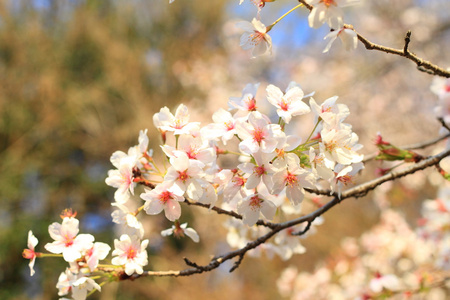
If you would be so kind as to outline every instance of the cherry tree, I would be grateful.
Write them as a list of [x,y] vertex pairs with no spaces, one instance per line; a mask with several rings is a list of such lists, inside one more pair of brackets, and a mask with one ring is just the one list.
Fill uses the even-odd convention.
[[[322,52],[330,52],[340,47],[337,43],[338,37],[347,52],[359,47],[414,62],[417,71],[436,77],[431,88],[438,98],[437,117],[443,128],[437,137],[414,145],[395,145],[380,135],[374,138],[378,152],[363,156],[358,134],[347,120],[352,111],[336,96],[321,100],[312,93],[306,93],[299,83],[292,81],[278,87],[273,84],[248,83],[243,85],[241,96],[230,96],[226,107],[218,109],[207,124],[191,119],[188,106],[181,104],[174,109],[163,107],[153,117],[153,124],[160,134],[160,148],[150,150],[147,129],[139,132],[137,144],[125,151],[114,151],[110,159],[113,169],[108,171],[105,184],[116,189],[111,204],[114,208],[111,219],[121,230],[113,245],[96,241],[93,235],[79,232],[79,222],[72,210],[63,211],[61,223],[50,224],[48,230],[52,240],[44,245],[45,252],[39,248],[38,241],[48,239],[28,233],[28,248],[23,251],[23,257],[30,260],[30,275],[34,275],[34,265],[49,257],[59,257],[68,263],[56,283],[58,296],[82,300],[112,281],[134,280],[154,276],[190,276],[215,270],[229,261],[233,262],[230,272],[242,267],[245,256],[265,255],[288,260],[294,255],[309,252],[300,241],[316,232],[316,227],[321,225],[327,212],[348,199],[362,197],[370,193],[376,194],[376,202],[381,212],[381,222],[358,239],[346,239],[342,244],[342,255],[332,263],[318,267],[313,273],[303,272],[300,267],[290,267],[281,274],[277,284],[281,294],[297,299],[327,299],[332,293],[336,299],[372,299],[429,293],[443,293],[447,292],[450,266],[450,208],[448,146],[439,148],[438,143],[449,138],[450,71],[414,54],[410,48],[412,31],[405,34],[402,48],[397,49],[374,43],[357,31],[359,25],[344,23],[346,7],[360,2],[348,0],[308,0],[292,1],[292,8],[271,24],[264,24],[260,14],[264,10],[270,10],[270,1],[253,1],[257,15],[250,21],[242,21],[236,24],[243,34],[237,43],[255,59],[263,55],[272,55],[272,39],[269,34],[288,15],[298,10],[308,10],[307,20],[311,30],[327,26],[330,32],[323,37],[329,41]],[[187,206],[196,206],[213,215],[225,215],[228,219],[225,225],[228,232],[223,238],[235,250],[216,254],[203,264],[184,257],[186,268],[178,270],[154,270],[149,267],[148,251],[149,237],[142,222],[162,213],[173,225],[160,231],[161,236],[189,237],[194,243],[202,243],[202,237],[185,221],[183,211]],[[424,201],[420,226],[415,229],[409,226],[403,216],[390,207],[386,199],[386,185],[428,168],[435,168],[440,180],[438,198]],[[369,180],[360,183],[360,174],[377,160],[389,164]],[[426,156],[416,153],[417,149],[434,146],[436,150],[434,155]],[[307,201],[316,207],[310,212],[304,213],[302,206]],[[305,136],[298,128],[312,128]],[[265,97],[256,96],[261,90],[265,92]],[[172,6],[184,0],[170,1]]]

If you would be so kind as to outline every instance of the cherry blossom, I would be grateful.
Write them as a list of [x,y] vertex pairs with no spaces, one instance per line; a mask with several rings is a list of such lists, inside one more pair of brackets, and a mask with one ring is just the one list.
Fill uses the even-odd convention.
[[30,259],[29,265],[30,271],[30,276],[32,276],[35,274],[34,267],[36,257],[40,255],[40,253],[35,253],[35,248],[38,243],[38,239],[34,236],[31,230],[28,233],[27,249],[24,249],[22,254],[24,258],[29,259]]
[[239,145],[239,149],[244,153],[251,154],[260,150],[265,153],[269,153],[274,151],[280,141],[284,139],[285,136],[278,124],[270,124],[268,118],[259,112],[255,111],[256,112],[251,112],[248,118],[248,122],[239,123],[236,129],[238,136],[242,140]]
[[236,120],[231,113],[221,108],[213,114],[212,118],[214,122],[206,126],[201,129],[201,136],[209,140],[216,140],[220,137],[224,145],[226,145],[227,141],[231,140],[234,136],[236,132],[235,128],[236,124]]
[[378,272],[375,277],[369,282],[369,286],[372,291],[376,293],[378,293],[385,289],[393,291],[400,289],[400,282],[398,278],[393,274],[382,275]]
[[286,195],[289,200],[294,204],[292,205],[297,205],[301,203],[304,197],[305,193],[304,187],[312,187],[314,180],[314,174],[300,167],[300,162],[298,156],[289,153],[286,157],[285,161],[279,161],[278,165],[279,171],[273,175],[273,193],[277,194],[286,188]]
[[175,222],[175,225],[172,225],[172,227],[168,229],[161,231],[161,235],[165,237],[173,234],[176,237],[182,237],[186,235],[191,238],[194,242],[198,243],[199,241],[199,236],[198,234],[193,228],[187,227],[187,223],[180,224],[179,222]]
[[359,154],[356,151],[362,147],[361,145],[357,144],[358,140],[358,136],[352,132],[349,126],[342,126],[342,129],[330,129],[324,128],[321,132],[322,142],[318,145],[320,145],[320,150],[325,156],[325,160],[329,160],[331,162],[326,163],[327,165],[333,162],[335,162],[346,165],[353,163],[361,162],[364,156]]
[[257,152],[253,154],[254,161],[255,159],[255,164],[251,163],[245,163],[238,165],[238,168],[246,173],[251,175],[247,178],[245,187],[248,189],[252,189],[256,188],[261,181],[266,185],[268,189],[272,189],[272,182],[271,177],[275,170],[271,163],[272,159],[275,157],[276,153],[269,153]]
[[133,180],[134,176],[133,173],[133,169],[135,166],[135,160],[127,156],[120,160],[116,160],[116,158],[112,158],[111,160],[115,165],[118,169],[108,171],[108,176],[105,181],[107,185],[117,188],[117,189],[114,195],[115,200],[119,203],[122,204],[126,203],[129,199],[131,195],[134,195],[134,188],[136,184]]
[[252,56],[254,57],[268,53],[266,52],[272,53],[272,41],[271,37],[267,33],[267,29],[265,25],[260,21],[254,18],[251,23],[247,21],[242,21],[237,23],[236,26],[245,31],[240,39],[240,46],[245,50],[253,49],[252,52]]
[[171,221],[175,221],[176,219],[180,218],[181,214],[181,208],[179,202],[184,201],[183,192],[179,189],[174,188],[173,184],[166,182],[164,182],[152,190],[147,190],[139,196],[146,201],[144,208],[147,214],[154,215],[158,214],[164,210],[166,218]]
[[62,253],[64,258],[68,262],[72,262],[82,257],[82,253],[93,246],[94,237],[89,234],[78,234],[79,230],[78,228],[79,224],[78,220],[74,218],[64,218],[61,224],[55,222],[49,226],[49,235],[56,241],[45,244],[45,249],[52,253],[58,254]]
[[178,152],[177,157],[171,157],[170,160],[171,167],[167,171],[164,180],[169,185],[173,185],[173,191],[178,194],[186,192],[187,196],[193,200],[197,200],[201,197],[203,193],[202,184],[205,184],[205,180],[201,179],[204,173],[202,169],[204,164],[196,160],[191,160],[186,153],[182,152]]
[[100,242],[95,242],[92,248],[86,251],[86,252],[85,256],[86,262],[91,272],[92,272],[97,268],[99,261],[105,259],[109,253],[111,249],[111,247],[107,244]]
[[309,26],[313,28],[319,28],[323,23],[327,22],[330,28],[336,29],[342,27],[343,23],[343,15],[342,11],[340,7],[347,6],[358,2],[354,0],[306,0],[306,4],[307,3],[313,6],[313,8],[308,16]]
[[254,225],[258,220],[261,213],[265,218],[270,220],[274,217],[276,210],[276,206],[270,201],[264,198],[259,194],[252,194],[245,197],[238,207],[238,213],[243,216],[243,223],[249,226]]
[[335,128],[339,128],[339,125],[347,118],[350,113],[348,107],[344,104],[337,104],[336,102],[338,98],[336,95],[332,97],[327,99],[320,105],[317,104],[315,100],[311,97],[309,102],[311,109],[315,115],[315,122],[317,122],[319,118],[324,122],[329,129]]
[[309,106],[302,101],[304,94],[302,90],[298,84],[292,81],[287,88],[285,94],[277,87],[273,85],[269,85],[266,89],[267,93],[267,98],[270,103],[277,108],[277,112],[278,116],[282,118],[286,122],[284,123],[289,123],[292,117],[293,116],[302,115],[310,112]]
[[64,296],[72,292],[72,298],[75,300],[82,300],[86,299],[88,293],[94,289],[101,291],[101,288],[92,278],[86,277],[81,274],[75,274],[67,267],[66,271],[60,274],[57,285],[55,286],[59,289],[58,296]]
[[164,132],[167,131],[172,132],[176,135],[185,134],[189,134],[197,130],[198,132],[199,122],[189,122],[190,117],[187,106],[180,104],[176,110],[176,111],[174,116],[167,107],[162,107],[159,113],[154,114],[153,119],[154,124],[159,130]]
[[120,236],[120,241],[115,238],[114,243],[115,249],[112,254],[114,256],[112,260],[112,264],[117,265],[124,265],[125,269],[125,273],[130,276],[134,273],[141,274],[143,273],[143,267],[148,264],[147,253],[146,248],[148,244],[149,240],[143,240],[142,242],[135,236],[130,237],[129,235],[124,234]]
[[[244,88],[242,92],[242,96],[240,97],[230,97],[229,100],[228,105],[230,109],[234,109],[236,108],[240,111],[244,112],[246,114],[243,116],[247,117],[248,113],[254,111],[257,109],[255,96],[256,97],[257,90],[260,84],[256,83],[257,84],[247,84]],[[233,118],[237,119],[236,118],[235,115]]]
[[336,39],[338,36],[342,42],[344,46],[345,50],[349,51],[357,48],[358,40],[356,32],[351,28],[343,27],[341,28],[333,31],[328,34],[323,38],[326,39],[330,39],[326,47],[323,51],[323,53],[325,53],[329,51],[333,43]]

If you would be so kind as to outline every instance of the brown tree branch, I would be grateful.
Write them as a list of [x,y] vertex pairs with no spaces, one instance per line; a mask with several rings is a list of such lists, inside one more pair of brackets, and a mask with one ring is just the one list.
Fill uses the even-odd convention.
[[[450,133],[447,133],[447,134],[424,142],[406,145],[404,146],[400,146],[399,148],[407,150],[410,150],[423,149],[436,144],[443,140],[444,140],[450,137]],[[366,162],[371,160],[375,158],[378,154],[378,152],[376,152],[371,154],[365,155],[363,162]]]
[[[309,214],[296,219],[277,224],[273,224],[273,228],[269,232],[253,241],[249,242],[244,247],[213,258],[207,265],[202,266],[185,258],[186,264],[192,268],[176,271],[146,271],[141,274],[134,274],[130,276],[124,276],[120,277],[121,280],[130,279],[135,279],[147,276],[171,276],[175,277],[182,276],[188,276],[210,271],[217,268],[226,261],[237,257],[238,259],[233,266],[230,271],[234,271],[241,263],[246,253],[264,243],[280,231],[305,222],[312,223],[315,219],[346,199],[354,197],[358,198],[363,196],[383,183],[389,181],[406,176],[415,172],[437,164],[444,158],[450,155],[450,149],[439,154],[425,159],[403,170],[393,172],[378,178],[351,188],[343,192],[340,198],[334,193],[334,198],[323,206]],[[305,230],[301,231],[298,235],[306,233],[310,226],[306,226]]]
[[375,50],[404,57],[416,63],[418,70],[425,72],[429,74],[443,77],[450,78],[450,71],[441,68],[434,64],[419,57],[413,53],[409,51],[408,47],[410,42],[411,32],[412,31],[408,31],[405,37],[405,44],[403,49],[398,49],[387,47],[370,42],[369,40],[361,35],[355,30],[358,38],[367,50]]
[[[364,45],[367,50],[375,50],[404,57],[416,63],[418,70],[429,74],[443,77],[450,78],[450,71],[449,71],[419,57],[415,54],[409,51],[409,45],[411,41],[411,31],[407,32],[404,39],[405,41],[403,49],[398,49],[387,47],[370,42],[369,40],[360,34],[355,30],[353,25],[344,24],[344,27],[353,29],[357,35],[359,41]],[[299,0],[299,3],[301,3],[310,11],[314,8],[303,0]]]

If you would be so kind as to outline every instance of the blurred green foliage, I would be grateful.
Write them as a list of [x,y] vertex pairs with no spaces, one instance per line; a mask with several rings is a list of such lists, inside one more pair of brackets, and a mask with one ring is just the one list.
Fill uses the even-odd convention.
[[[159,140],[153,128],[152,115],[164,105],[171,107],[194,96],[201,99],[201,92],[194,90],[182,91],[172,65],[178,61],[187,61],[222,50],[214,34],[220,31],[224,1],[189,1],[170,7],[163,1],[0,1],[0,198],[1,202],[0,213],[0,298],[28,298],[33,291],[24,279],[28,276],[27,262],[21,257],[21,250],[25,248],[28,229],[32,229],[37,237],[47,237],[47,227],[52,222],[58,221],[58,214],[66,207],[74,207],[81,216],[89,213],[110,219],[110,206],[113,190],[104,183],[111,153],[118,149],[126,151],[127,147],[136,144],[139,129],[149,128],[152,147]],[[45,299],[55,297],[57,276],[65,267],[37,262],[41,277],[33,277],[34,281],[47,280],[37,295]],[[106,239],[110,228],[104,228],[103,233]],[[42,248],[47,241],[42,239],[38,247]]]

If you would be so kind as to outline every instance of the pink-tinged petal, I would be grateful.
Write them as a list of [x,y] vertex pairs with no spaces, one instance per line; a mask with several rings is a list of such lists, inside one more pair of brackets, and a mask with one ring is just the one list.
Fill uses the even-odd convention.
[[301,203],[303,200],[305,193],[303,189],[298,187],[292,187],[288,186],[286,189],[286,195],[289,200],[294,204],[292,205],[297,205]]
[[261,176],[258,175],[253,173],[252,176],[251,174],[247,180],[246,185],[245,185],[247,189],[252,189],[256,188],[261,181]]
[[79,249],[74,249],[74,247],[66,247],[63,252],[63,257],[65,261],[69,262],[73,262],[78,259],[82,256],[80,251],[77,250]]
[[268,200],[264,200],[261,207],[261,212],[264,216],[266,218],[270,220],[271,220],[274,218],[276,211],[276,206],[272,202]]
[[260,147],[259,146],[257,143],[250,139],[247,139],[240,142],[239,147],[240,150],[245,153],[249,154],[254,153],[258,151]]
[[49,234],[52,239],[57,240],[61,239],[61,224],[55,222],[50,225],[49,226]]
[[33,234],[31,230],[30,230],[28,234],[28,238],[27,245],[29,249],[34,250],[35,246],[38,244],[38,240]]
[[253,226],[257,222],[259,218],[260,212],[259,210],[254,210],[250,208],[247,208],[243,215],[243,223],[249,226]]
[[58,254],[62,253],[65,247],[63,243],[59,241],[55,241],[51,243],[47,243],[44,247],[47,251],[52,252],[50,253]]
[[167,202],[165,209],[165,215],[167,219],[173,222],[174,221],[180,218],[181,214],[181,207],[178,201],[171,200]]
[[151,200],[146,202],[144,206],[144,210],[145,210],[147,214],[154,215],[156,215],[162,212],[165,206],[166,205],[162,202],[158,200]]
[[184,233],[189,237],[195,242],[198,243],[199,241],[199,236],[196,231],[192,228],[188,228],[184,230]]

